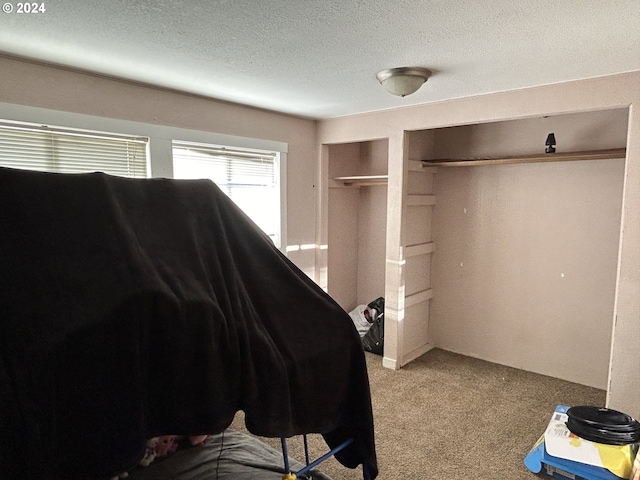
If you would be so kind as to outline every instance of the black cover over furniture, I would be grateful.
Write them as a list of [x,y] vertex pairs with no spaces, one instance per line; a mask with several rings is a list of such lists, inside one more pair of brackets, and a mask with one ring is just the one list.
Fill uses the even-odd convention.
[[142,455],[146,438],[164,434],[210,434],[224,431],[238,410],[244,410],[248,430],[257,435],[275,437],[321,432],[331,448],[349,438],[356,440],[336,458],[349,468],[362,464],[366,475],[374,479],[377,474],[370,395],[364,353],[351,319],[327,294],[277,250],[272,243],[212,182],[202,180],[128,179],[99,174],[52,174],[0,168],[0,471],[12,478],[99,478],[126,470]]

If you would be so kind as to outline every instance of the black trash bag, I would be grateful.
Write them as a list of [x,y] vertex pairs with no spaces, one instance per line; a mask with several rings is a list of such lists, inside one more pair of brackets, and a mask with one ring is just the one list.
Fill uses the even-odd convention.
[[369,303],[368,307],[376,310],[377,315],[375,315],[375,319],[367,332],[362,339],[362,342],[364,350],[378,355],[383,355],[384,339],[384,305],[385,301],[383,297],[380,297]]

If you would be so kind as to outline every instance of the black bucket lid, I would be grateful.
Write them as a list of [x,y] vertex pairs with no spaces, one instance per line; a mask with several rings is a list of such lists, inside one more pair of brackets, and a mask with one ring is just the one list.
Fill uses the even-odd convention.
[[602,407],[588,406],[578,406],[570,408],[567,412],[568,420],[566,423],[567,427],[571,432],[580,437],[593,442],[615,445],[626,445],[640,442],[640,423],[628,415],[618,411]]

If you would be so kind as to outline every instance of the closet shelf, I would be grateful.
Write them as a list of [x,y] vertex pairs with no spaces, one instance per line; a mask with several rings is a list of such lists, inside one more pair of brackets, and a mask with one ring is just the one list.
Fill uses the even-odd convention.
[[357,176],[349,176],[333,177],[333,180],[341,182],[346,186],[367,186],[386,185],[388,180],[388,175],[361,175]]
[[610,149],[575,152],[563,152],[516,156],[499,158],[480,158],[458,159],[444,159],[422,160],[422,163],[426,166],[455,167],[509,164],[545,162],[575,161],[586,160],[595,160],[619,158],[624,158],[626,154],[626,148]]

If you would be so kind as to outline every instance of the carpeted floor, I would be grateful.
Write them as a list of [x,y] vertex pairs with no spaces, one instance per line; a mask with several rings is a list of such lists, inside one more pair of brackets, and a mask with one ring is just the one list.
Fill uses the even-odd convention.
[[[605,405],[605,391],[440,350],[435,349],[397,371],[382,368],[381,357],[366,353],[373,403],[380,480],[430,479],[451,480],[534,480],[539,478],[527,470],[522,460],[544,431],[556,405]],[[362,478],[361,470],[348,470],[331,458],[319,468],[336,480],[356,480]],[[327,451],[321,436],[310,435],[309,442],[312,460]],[[303,461],[302,439],[289,439],[288,444],[290,456]],[[239,413],[232,425],[233,429],[244,430],[243,416]],[[276,439],[262,440],[280,450],[280,441]]]

